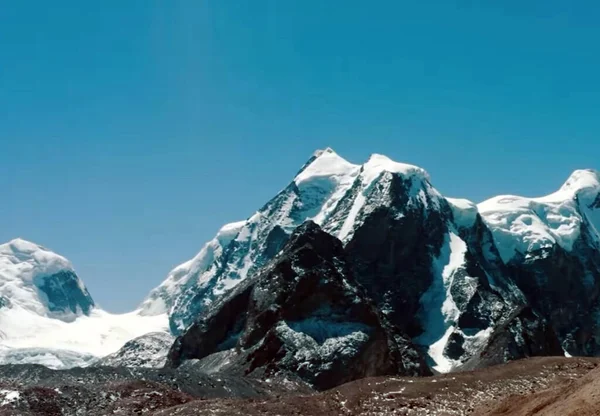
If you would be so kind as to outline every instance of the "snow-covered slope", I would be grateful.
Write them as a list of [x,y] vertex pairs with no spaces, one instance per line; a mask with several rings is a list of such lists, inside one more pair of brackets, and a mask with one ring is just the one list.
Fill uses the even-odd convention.
[[167,318],[164,313],[146,317],[138,311],[118,315],[110,314],[97,307],[69,261],[45,248],[18,238],[0,246],[0,363],[36,363],[58,368],[86,365],[91,361],[117,351],[126,342],[145,333],[164,330],[167,326]]
[[570,252],[581,233],[582,225],[588,226],[594,238],[598,241],[600,236],[600,173],[592,170],[579,170],[574,172],[561,188],[553,194],[539,198],[528,198],[516,196],[498,196],[478,205],[479,211],[492,231],[503,260],[508,263],[517,255],[525,256],[548,249],[556,244]]

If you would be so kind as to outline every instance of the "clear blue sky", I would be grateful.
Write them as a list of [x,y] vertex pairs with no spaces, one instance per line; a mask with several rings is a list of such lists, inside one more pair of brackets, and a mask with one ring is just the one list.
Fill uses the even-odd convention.
[[502,193],[537,195],[554,191],[575,168],[600,168],[600,3],[593,1],[330,1],[149,1],[5,1],[0,7],[0,228],[1,242],[19,236],[47,246],[71,259],[98,303],[110,311],[129,311],[176,265],[192,257],[223,223],[246,218],[284,186],[315,149],[330,146],[351,161],[362,162],[375,152],[427,168],[441,193],[478,200]]

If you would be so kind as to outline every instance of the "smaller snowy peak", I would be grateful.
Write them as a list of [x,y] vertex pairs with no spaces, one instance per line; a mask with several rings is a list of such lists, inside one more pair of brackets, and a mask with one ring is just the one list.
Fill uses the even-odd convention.
[[0,307],[11,308],[21,308],[42,316],[47,316],[70,321],[81,314],[88,314],[93,307],[94,303],[83,283],[75,273],[71,264],[67,259],[39,245],[20,239],[16,239],[0,246]]
[[72,271],[73,267],[68,260],[44,247],[20,238],[17,238],[5,244],[0,245],[0,269],[11,266],[18,267],[21,263],[21,269],[27,273],[20,274],[20,278],[27,279],[32,277],[36,274],[54,274],[61,271],[68,270]]
[[313,157],[317,158],[325,154],[335,154],[335,151],[330,147],[328,147],[324,149],[320,149],[316,150],[313,154]]
[[570,176],[560,189],[556,192],[550,195],[537,199],[541,202],[561,202],[572,199],[577,198],[587,205],[591,204],[597,199],[600,194],[600,172],[590,169],[583,170],[577,170],[570,175]]
[[429,174],[423,169],[413,165],[395,162],[386,156],[378,154],[373,154],[369,159],[362,167],[363,182],[368,185],[377,179],[382,173],[387,172],[404,176],[409,177],[415,176],[429,181]]
[[304,183],[313,181],[320,178],[339,178],[350,175],[356,175],[360,167],[349,162],[341,157],[330,148],[323,150],[318,150],[300,172],[294,180],[297,186],[301,187]]

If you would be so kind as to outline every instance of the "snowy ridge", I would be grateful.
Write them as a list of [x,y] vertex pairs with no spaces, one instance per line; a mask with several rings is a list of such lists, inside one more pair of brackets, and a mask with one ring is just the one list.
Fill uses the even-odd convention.
[[[178,266],[170,272],[166,280],[159,286],[151,291],[149,295],[140,306],[141,314],[145,316],[153,316],[167,313],[172,307],[178,295],[182,293],[187,287],[196,283],[202,284],[209,280],[216,272],[215,267],[215,262],[222,256],[224,248],[237,236],[242,228],[246,225],[246,221],[241,221],[224,225],[219,231],[213,240],[209,241],[194,258]],[[198,280],[193,282],[191,280],[194,276],[198,276]]]
[[525,256],[531,253],[550,248],[556,244],[570,252],[581,233],[583,223],[589,225],[596,239],[600,239],[598,232],[600,228],[600,208],[594,204],[600,194],[600,174],[592,170],[579,170],[574,172],[561,188],[556,192],[547,196],[538,198],[529,198],[517,196],[499,196],[478,204],[478,209],[484,220],[493,233],[497,246],[504,261],[508,263],[518,254]]

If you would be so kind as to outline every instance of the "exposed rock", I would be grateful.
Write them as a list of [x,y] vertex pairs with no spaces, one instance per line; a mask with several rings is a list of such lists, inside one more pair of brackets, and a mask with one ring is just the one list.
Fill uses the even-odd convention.
[[212,354],[233,349],[220,371],[268,376],[280,372],[295,374],[319,389],[329,388],[354,379],[383,374],[427,374],[428,370],[421,357],[407,338],[401,335],[374,306],[354,279],[348,266],[341,242],[323,231],[315,223],[307,222],[295,232],[281,253],[260,272],[242,283],[217,303],[176,341],[169,355],[169,364],[176,366],[189,359],[205,359]]
[[563,355],[563,350],[554,329],[541,317],[534,312],[531,307],[522,307],[507,318],[495,328],[487,343],[462,366],[460,370],[467,370],[487,367],[526,357],[547,356],[558,356]]
[[159,368],[163,367],[166,362],[168,352],[174,340],[173,336],[165,332],[153,332],[134,339],[126,343],[119,351],[102,358],[94,363],[94,366],[123,367],[142,367]]

